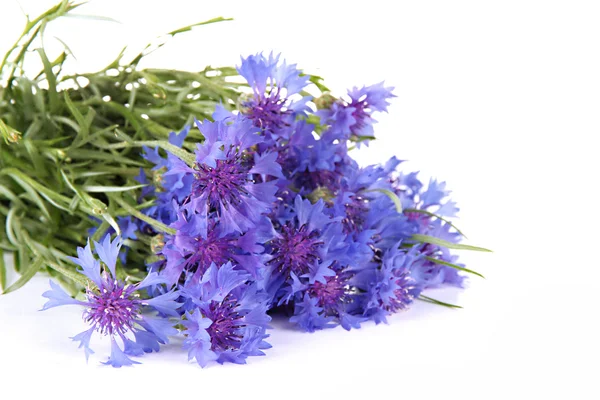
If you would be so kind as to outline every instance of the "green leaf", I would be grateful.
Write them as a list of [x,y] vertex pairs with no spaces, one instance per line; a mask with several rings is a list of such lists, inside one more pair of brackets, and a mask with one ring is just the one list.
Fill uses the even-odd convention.
[[85,116],[82,114],[71,100],[68,91],[64,91],[63,96],[66,104],[69,110],[77,122],[78,130],[77,128],[78,137],[75,142],[74,146],[78,148],[78,141],[84,141],[88,138],[90,131],[91,126],[96,114],[93,108],[88,107],[88,111]]
[[5,290],[4,289],[3,294],[7,294],[16,290],[23,286],[26,283],[39,271],[43,264],[43,259],[40,257],[38,257],[30,264],[22,274],[20,278],[13,284]]
[[196,161],[194,154],[191,153],[166,141],[155,140],[157,141],[141,141],[130,143],[124,142],[120,143],[116,143],[107,147],[112,149],[133,147],[131,146],[140,147],[146,146],[149,147],[159,147],[171,153],[185,162],[188,166],[193,167]]
[[114,218],[109,213],[105,212],[101,214],[104,220],[110,224],[110,225],[115,231],[117,235],[121,235],[121,231],[119,226]]
[[148,186],[147,184],[138,184],[140,185],[124,186],[107,186],[85,185],[80,188],[84,191],[92,193],[120,192],[133,190]]
[[92,282],[86,278],[82,275],[76,272],[57,263],[49,262],[48,266],[68,278],[84,287],[93,286]]
[[231,21],[234,19],[230,18],[217,17],[209,20],[197,23],[192,24],[172,31],[168,33],[168,35],[173,36],[180,33],[186,32],[191,30],[195,27],[214,23],[227,21]]
[[2,293],[6,289],[7,281],[7,274],[6,265],[4,259],[4,253],[2,249],[0,247],[0,290]]
[[390,190],[378,188],[378,189],[365,190],[365,192],[379,192],[384,194],[392,200],[398,213],[402,213],[402,204],[398,196]]
[[46,206],[31,183],[31,179],[25,176],[17,170],[15,170],[8,168],[0,171],[0,175],[4,174],[9,176],[23,188],[27,193],[30,200],[35,203],[42,213],[49,219],[51,219],[51,217]]
[[491,250],[480,247],[472,246],[470,245],[458,244],[443,240],[432,236],[417,234],[413,234],[412,239],[418,242],[423,243],[427,243],[432,244],[451,249],[462,250],[466,250],[486,252],[492,252]]
[[21,208],[25,208],[25,206],[21,199],[19,198],[11,191],[6,187],[2,185],[0,185],[0,196],[3,196],[8,199],[13,203],[12,206],[15,207]]
[[473,274],[485,279],[485,277],[481,274],[475,271],[462,267],[458,265],[441,260],[433,257],[425,256],[425,259],[438,264],[443,265],[462,271]]
[[[23,182],[30,187],[34,189],[51,204],[58,208],[71,213],[68,207],[70,199],[44,186],[15,168],[7,168],[0,171],[0,175],[7,175],[19,182]],[[50,218],[49,213],[47,218]]]
[[460,306],[440,301],[422,294],[418,297],[418,301],[419,300],[434,304],[450,308],[463,308]]
[[43,64],[44,68],[44,75],[46,76],[46,80],[48,84],[48,95],[50,107],[51,111],[56,111],[60,107],[57,89],[56,78],[55,74],[52,70],[52,66],[46,55],[46,54],[43,48],[38,48],[37,50],[39,54]]

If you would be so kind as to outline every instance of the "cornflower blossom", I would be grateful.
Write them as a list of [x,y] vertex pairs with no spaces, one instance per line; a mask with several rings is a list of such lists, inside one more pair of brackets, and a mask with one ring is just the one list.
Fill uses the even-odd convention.
[[229,362],[240,364],[246,363],[246,357],[264,355],[263,350],[272,347],[265,340],[269,335],[265,333],[271,318],[266,314],[268,307],[268,297],[266,293],[259,291],[256,284],[251,282],[251,276],[243,271],[235,270],[231,262],[218,267],[214,263],[207,269],[199,283],[186,283],[180,291],[187,300],[186,310],[181,323],[185,327],[183,348],[188,351],[189,360],[195,359],[200,366],[204,367],[212,360],[220,363]]
[[[141,297],[141,291],[150,286],[161,284],[164,280],[155,273],[151,273],[142,281],[136,284],[129,284],[117,279],[116,270],[117,259],[122,242],[120,236],[111,241],[107,235],[102,243],[94,242],[95,252],[99,259],[94,256],[89,241],[85,248],[77,248],[78,257],[71,257],[72,261],[81,267],[80,273],[91,281],[86,289],[85,300],[78,300],[71,297],[55,283],[50,281],[51,289],[43,294],[48,300],[43,307],[43,311],[61,305],[79,305],[85,307],[82,319],[92,327],[71,338],[80,343],[79,347],[84,349],[87,360],[94,352],[90,346],[90,340],[95,332],[111,338],[111,354],[106,364],[117,368],[138,363],[129,357],[160,350],[160,344],[168,344],[168,337],[177,333],[167,317],[177,317],[180,304],[176,301],[179,295],[176,291],[170,291],[156,297],[145,299]],[[144,309],[158,311],[159,317],[143,314]]]

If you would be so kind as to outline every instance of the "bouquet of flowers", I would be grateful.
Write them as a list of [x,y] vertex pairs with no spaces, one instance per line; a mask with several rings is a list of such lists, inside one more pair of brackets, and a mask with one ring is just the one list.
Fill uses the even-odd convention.
[[[479,274],[462,266],[452,249],[488,250],[459,243],[464,236],[449,220],[458,210],[442,181],[421,182],[416,173],[402,173],[400,160],[393,158],[380,165],[360,167],[350,154],[374,139],[374,114],[387,111],[393,90],[382,83],[354,88],[339,98],[328,92],[320,77],[307,74],[277,55],[260,53],[243,57],[236,68],[206,68],[199,72],[137,68],[140,60],[156,46],[150,45],[129,63],[121,56],[100,72],[67,76],[60,73],[69,49],[51,62],[43,48],[36,49],[44,68],[35,78],[26,77],[22,66],[29,49],[48,22],[79,6],[65,0],[28,23],[22,36],[2,60],[0,100],[0,220],[0,251],[14,253],[14,267],[21,277],[8,287],[5,264],[0,261],[0,283],[4,294],[19,288],[40,271],[52,276],[44,310],[63,305],[81,306],[89,329],[72,337],[89,357],[94,333],[111,337],[112,351],[106,363],[115,367],[138,363],[134,357],[159,350],[172,336],[181,335],[188,357],[204,367],[211,361],[245,363],[249,356],[263,355],[268,343],[271,315],[278,313],[289,316],[289,323],[306,332],[339,326],[349,331],[368,321],[385,322],[388,315],[407,309],[415,299],[457,308],[425,295],[427,289],[443,285],[463,286],[464,273]],[[169,33],[171,37],[191,29],[192,25]]]

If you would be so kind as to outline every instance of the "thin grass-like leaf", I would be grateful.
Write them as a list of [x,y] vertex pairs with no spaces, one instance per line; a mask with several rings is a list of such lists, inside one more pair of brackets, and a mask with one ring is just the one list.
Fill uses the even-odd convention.
[[485,279],[485,277],[481,274],[477,272],[455,264],[438,259],[433,257],[425,256],[425,259],[438,264],[446,266],[465,272],[473,274]]
[[7,281],[7,275],[6,264],[4,258],[4,252],[0,247],[0,290],[2,293],[6,289]]
[[2,294],[7,294],[12,292],[18,289],[28,282],[35,274],[39,271],[43,264],[43,260],[38,257],[29,265],[21,275],[19,279],[9,287],[4,290]]
[[411,238],[416,241],[422,243],[427,243],[432,244],[451,249],[462,250],[466,250],[486,252],[492,252],[491,250],[480,247],[468,245],[454,243],[437,238],[432,236],[417,234],[413,234]]
[[463,307],[449,303],[443,302],[439,300],[421,294],[418,298],[418,300],[424,301],[433,304],[456,309],[460,309]]

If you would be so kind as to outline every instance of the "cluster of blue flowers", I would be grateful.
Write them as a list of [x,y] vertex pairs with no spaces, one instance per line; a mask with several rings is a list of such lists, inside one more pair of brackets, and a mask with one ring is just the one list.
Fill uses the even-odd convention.
[[[349,90],[346,100],[327,95],[315,100],[305,93],[311,77],[276,57],[259,54],[243,58],[238,70],[253,90],[242,98],[238,112],[233,113],[219,106],[211,121],[195,122],[205,140],[196,145],[194,163],[156,149],[144,148],[144,158],[155,165],[151,173],[141,172],[138,181],[148,184],[139,200],[155,199],[154,205],[144,211],[148,216],[174,229],[175,235],[161,234],[144,222],[130,217],[120,221],[122,235],[95,243],[95,258],[89,242],[73,260],[89,280],[85,302],[71,298],[56,285],[43,295],[49,299],[44,308],[67,304],[83,304],[90,329],[74,337],[90,355],[90,336],[96,331],[112,339],[112,353],[107,363],[117,367],[134,363],[129,357],[158,350],[174,334],[181,335],[189,357],[204,367],[209,361],[245,363],[248,356],[261,355],[269,347],[267,331],[272,313],[287,313],[290,323],[308,332],[340,325],[345,329],[359,328],[364,321],[384,322],[389,315],[408,308],[423,290],[445,284],[462,286],[461,266],[443,243],[457,243],[461,236],[444,217],[453,217],[458,209],[447,197],[446,185],[433,180],[424,186],[415,173],[403,174],[398,171],[400,160],[393,158],[384,164],[361,167],[351,158],[349,151],[374,139],[373,114],[387,111],[393,90],[381,84]],[[117,279],[116,266],[123,239],[137,240],[136,231],[151,235],[157,262],[150,263],[148,278],[131,285]],[[181,148],[191,128],[187,126],[180,134],[171,133],[170,144]]]

